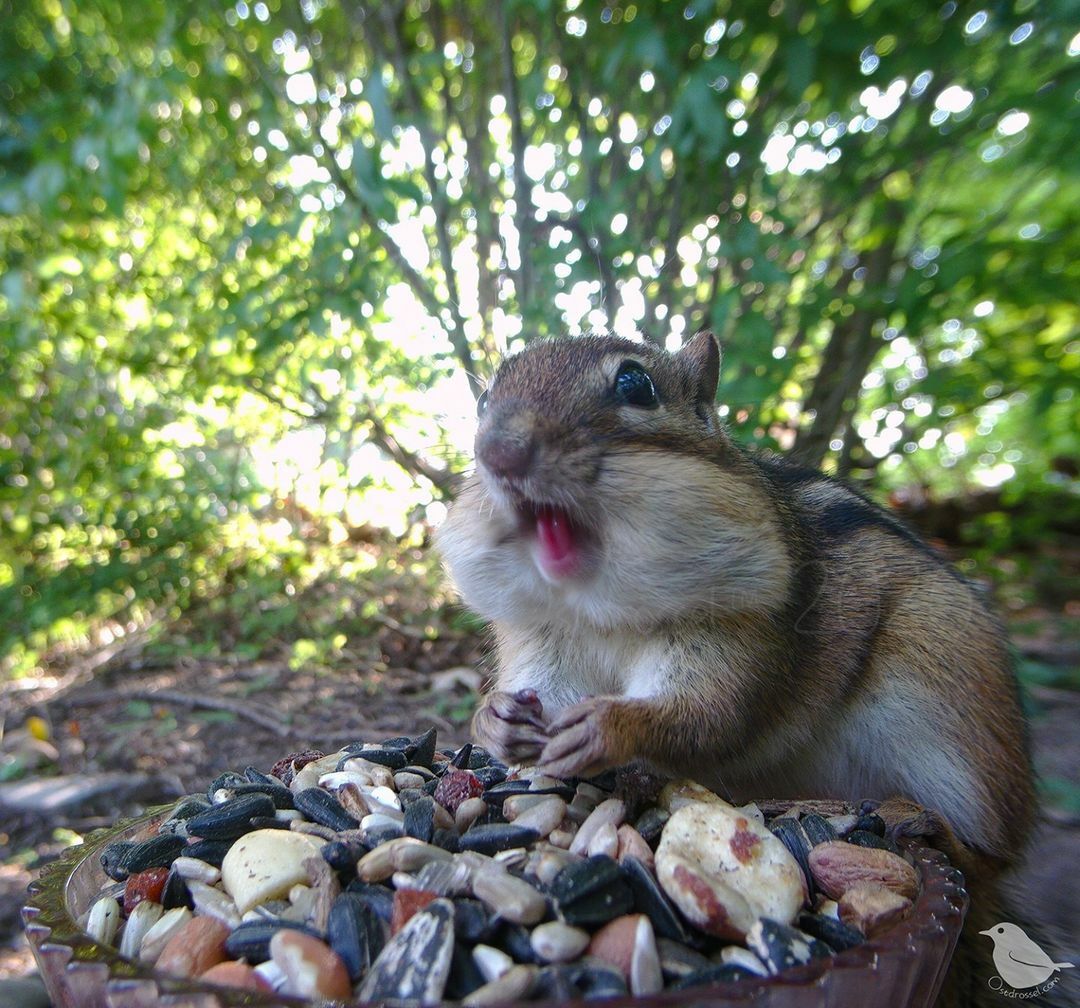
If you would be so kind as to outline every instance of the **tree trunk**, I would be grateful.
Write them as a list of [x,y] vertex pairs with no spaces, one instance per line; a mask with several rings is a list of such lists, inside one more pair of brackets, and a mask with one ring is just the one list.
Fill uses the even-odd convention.
[[812,387],[803,405],[803,413],[813,413],[813,420],[797,434],[791,457],[804,464],[816,468],[820,466],[838,429],[853,422],[862,382],[881,346],[881,339],[873,334],[873,325],[886,311],[883,295],[887,287],[899,236],[894,208],[889,205],[890,233],[870,255],[866,264],[867,274],[863,290],[877,292],[872,305],[865,304],[834,326]]

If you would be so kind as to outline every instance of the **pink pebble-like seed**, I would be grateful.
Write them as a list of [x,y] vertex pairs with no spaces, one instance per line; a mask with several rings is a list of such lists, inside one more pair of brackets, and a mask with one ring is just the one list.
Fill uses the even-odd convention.
[[346,969],[340,958],[323,942],[313,937],[292,929],[283,929],[275,933],[270,943],[271,959],[287,977],[282,992],[302,997],[319,997],[345,999],[351,997],[352,989]]
[[157,960],[156,968],[161,972],[187,977],[200,975],[213,966],[226,959],[225,940],[230,932],[228,926],[213,917],[205,916],[196,916],[187,921],[168,941]]
[[243,962],[229,960],[216,964],[201,974],[200,979],[206,982],[223,986],[267,992],[272,992],[273,988],[249,965]]

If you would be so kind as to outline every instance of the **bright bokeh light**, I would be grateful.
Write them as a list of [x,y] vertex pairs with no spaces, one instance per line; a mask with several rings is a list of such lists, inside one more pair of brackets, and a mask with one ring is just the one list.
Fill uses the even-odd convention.
[[1030,116],[1025,112],[1017,110],[1012,110],[1004,115],[999,121],[997,127],[997,132],[1003,136],[1011,136],[1020,132],[1026,128],[1030,121]]
[[868,115],[880,121],[886,119],[898,110],[902,99],[908,88],[907,81],[899,77],[891,83],[886,90],[882,91],[873,86],[865,88],[860,96],[860,102],[866,110]]
[[310,73],[302,72],[291,75],[286,82],[286,94],[289,100],[295,104],[310,104],[316,101],[316,89],[314,79]]
[[950,85],[941,92],[935,101],[936,110],[949,114],[961,114],[971,106],[974,100],[973,93],[958,85]]

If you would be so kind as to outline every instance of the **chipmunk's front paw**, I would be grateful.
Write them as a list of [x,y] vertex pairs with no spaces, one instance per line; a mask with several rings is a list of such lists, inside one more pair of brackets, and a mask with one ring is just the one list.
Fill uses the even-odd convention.
[[513,693],[498,691],[488,694],[472,720],[472,732],[474,740],[508,763],[535,762],[549,740],[544,719],[542,704],[535,690],[525,689]]
[[616,741],[620,736],[617,725],[619,701],[608,697],[598,697],[590,699],[566,709],[549,723],[548,732],[551,738],[540,755],[538,763],[542,771],[555,777],[591,776],[628,759]]

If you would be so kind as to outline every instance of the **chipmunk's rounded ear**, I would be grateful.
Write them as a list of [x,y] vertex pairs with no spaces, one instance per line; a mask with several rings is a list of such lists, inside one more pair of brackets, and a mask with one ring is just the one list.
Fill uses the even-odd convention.
[[711,331],[700,331],[679,350],[677,356],[685,362],[698,381],[697,394],[698,399],[710,402],[715,400],[718,385],[721,353],[718,341]]

